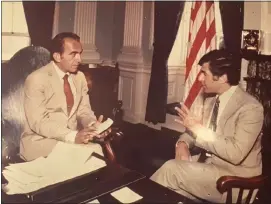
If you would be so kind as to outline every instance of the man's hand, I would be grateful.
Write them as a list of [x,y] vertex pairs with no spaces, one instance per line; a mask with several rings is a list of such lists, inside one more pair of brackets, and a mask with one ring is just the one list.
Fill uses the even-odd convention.
[[88,140],[92,140],[93,137],[97,135],[95,131],[95,129],[83,128],[85,129],[83,129],[76,134],[75,141],[76,144],[86,144],[90,141]]
[[187,145],[185,145],[187,144],[183,142],[179,142],[176,144],[175,153],[175,159],[178,160],[183,160],[190,161],[190,159],[191,155]]
[[[98,135],[95,135],[99,138],[104,138],[111,132],[111,128],[109,128],[109,129],[105,131]],[[95,128],[99,128],[98,127],[103,121],[103,115],[100,115],[96,123],[93,124],[94,129]]]
[[102,123],[103,119],[103,115],[100,115],[98,119],[94,124],[90,126],[85,128],[78,132],[75,138],[75,143],[78,144],[85,144],[89,143],[89,141],[93,140],[93,137],[101,138],[102,136],[98,134],[97,133],[96,131],[99,125]]
[[178,119],[174,120],[179,123],[180,123],[186,127],[187,128],[191,130],[193,130],[193,126],[194,127],[200,124],[201,124],[200,119],[193,115],[191,111],[182,103],[181,106],[181,108],[176,107],[175,110],[177,110],[179,117],[180,115],[180,120]]
[[98,127],[103,121],[103,115],[100,115],[98,119],[90,128],[98,128]]

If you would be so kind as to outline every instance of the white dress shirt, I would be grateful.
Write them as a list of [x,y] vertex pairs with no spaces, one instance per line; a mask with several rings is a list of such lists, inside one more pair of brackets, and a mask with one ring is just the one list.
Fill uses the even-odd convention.
[[[57,73],[57,75],[58,75],[63,88],[63,93],[64,91],[64,81],[63,76],[64,78],[65,74],[66,74],[70,75],[68,77],[68,81],[70,85],[72,93],[74,98],[76,97],[76,88],[72,78],[69,72],[66,73],[64,72],[53,62],[53,65]],[[77,135],[78,131],[73,131],[71,132],[65,136],[65,141],[70,143],[74,143],[75,141],[76,133]],[[74,108],[73,106],[72,109]]]
[[[239,86],[231,86],[230,88],[219,96],[218,94],[216,97],[216,98],[219,97],[219,106],[217,118],[217,124],[229,100],[233,94],[236,90],[236,88]],[[209,127],[210,122],[212,115],[211,113],[210,116],[207,125],[208,123],[207,127]],[[214,107],[214,105],[211,112],[212,114]]]

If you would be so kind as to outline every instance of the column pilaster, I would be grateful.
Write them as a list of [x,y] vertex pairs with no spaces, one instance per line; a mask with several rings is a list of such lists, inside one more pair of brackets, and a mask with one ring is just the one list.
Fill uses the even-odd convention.
[[143,16],[144,2],[131,2],[127,1],[126,3],[125,12],[124,33],[123,46],[121,50],[121,52],[118,57],[118,61],[121,63],[123,62],[137,64],[143,64],[142,43],[143,20]]
[[80,36],[80,40],[82,44],[84,50],[82,54],[82,59],[83,63],[99,63],[101,62],[100,58],[100,54],[98,53],[97,48],[95,44],[96,26],[96,24],[97,2],[93,1],[94,2],[76,2],[75,5],[75,11],[74,28],[74,32]]

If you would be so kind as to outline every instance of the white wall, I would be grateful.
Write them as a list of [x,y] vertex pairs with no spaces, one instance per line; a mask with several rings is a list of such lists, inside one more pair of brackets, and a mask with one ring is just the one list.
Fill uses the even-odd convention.
[[[124,41],[124,49],[122,49],[122,55],[119,59],[121,72],[120,81],[120,92],[119,96],[123,101],[124,105],[123,106],[125,115],[124,120],[134,123],[143,123],[154,128],[159,129],[163,126],[180,131],[183,131],[182,127],[174,122],[174,116],[168,115],[166,117],[166,123],[155,125],[145,122],[145,115],[149,84],[151,63],[145,61],[146,51],[144,53],[144,44],[136,49],[127,48]],[[168,74],[168,103],[182,101],[184,86],[185,62],[187,48],[188,31],[189,23],[189,9],[191,6],[191,2],[186,2],[186,6],[174,46],[171,52],[168,62],[169,69]],[[269,2],[245,2],[245,8],[244,12],[245,17],[244,28],[259,29],[270,31],[270,27],[267,19],[271,19],[270,14],[271,7]],[[150,15],[143,14],[136,19],[127,11],[126,13],[125,20],[132,18],[135,23],[134,24],[142,23],[143,27],[147,24],[149,28],[139,33],[143,40],[148,38],[147,43],[151,53],[152,52],[153,34],[153,4],[151,7],[152,2],[145,2],[142,6]],[[128,39],[133,39],[134,32],[127,32],[123,34]],[[246,64],[242,63],[242,74],[246,73]],[[127,26],[133,27],[133,25],[126,21]],[[218,45],[220,40],[221,32],[218,36]],[[217,4],[216,7],[216,11],[219,11]],[[223,30],[221,25],[220,32]],[[140,29],[133,29],[137,31]]]
[[[245,2],[244,5],[244,29],[250,29],[261,30],[263,34],[264,38],[262,39],[261,48],[261,53],[271,55],[271,25],[270,21],[271,17],[271,2]],[[241,75],[241,84],[244,89],[246,89],[246,82],[242,78],[247,76],[247,67],[249,62],[247,60],[243,59],[242,58]]]
[[30,45],[30,39],[27,25],[24,13],[22,2],[2,2],[2,61],[4,61],[8,60],[18,51],[22,48]]

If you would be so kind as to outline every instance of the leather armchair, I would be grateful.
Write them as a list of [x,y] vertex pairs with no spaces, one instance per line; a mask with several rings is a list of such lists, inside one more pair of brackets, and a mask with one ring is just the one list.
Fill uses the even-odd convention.
[[42,47],[34,46],[29,46],[20,50],[8,61],[2,64],[2,116],[1,120],[2,132],[2,167],[10,163],[21,161],[20,157],[18,155],[19,151],[20,137],[23,130],[23,123],[25,119],[24,109],[22,104],[23,98],[23,88],[24,82],[26,78],[30,73],[39,68],[47,64],[50,60],[50,55],[49,51]]

